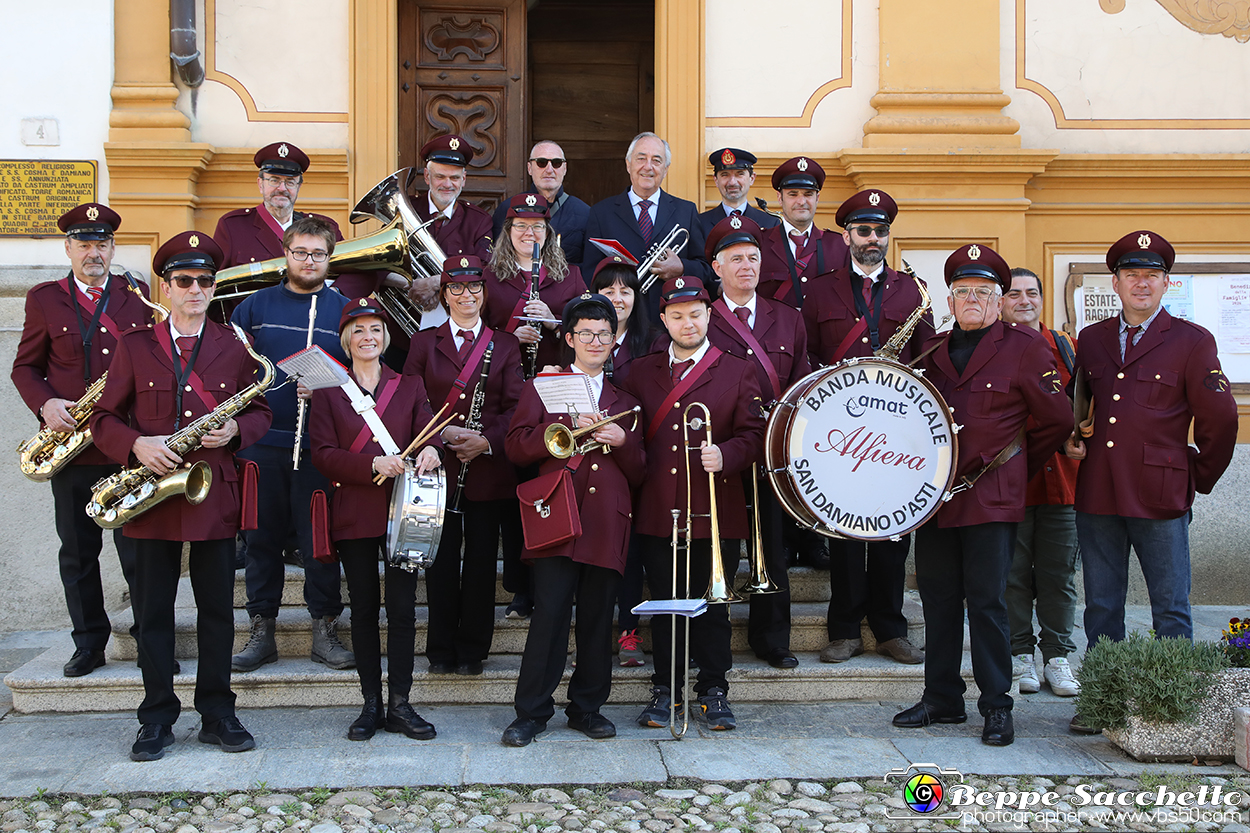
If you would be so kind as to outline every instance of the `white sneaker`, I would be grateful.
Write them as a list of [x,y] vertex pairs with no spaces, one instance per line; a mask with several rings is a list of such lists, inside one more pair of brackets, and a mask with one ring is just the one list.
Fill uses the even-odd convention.
[[1054,658],[1045,664],[1044,673],[1044,678],[1054,694],[1065,697],[1072,697],[1080,694],[1080,685],[1074,676],[1071,667],[1066,658]]
[[1033,654],[1013,656],[1013,674],[1019,674],[1019,692],[1024,693],[1037,693],[1040,689],[1040,683],[1037,673]]

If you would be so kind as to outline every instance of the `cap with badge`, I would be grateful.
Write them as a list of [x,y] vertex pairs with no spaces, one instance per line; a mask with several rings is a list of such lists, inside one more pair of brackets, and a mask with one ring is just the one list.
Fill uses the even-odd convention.
[[160,247],[155,254],[152,263],[153,273],[165,277],[177,269],[195,269],[206,270],[215,273],[219,264],[224,261],[224,253],[209,233],[194,231],[185,231],[173,237]]
[[310,164],[309,157],[301,150],[292,144],[285,142],[278,142],[263,147],[254,155],[254,162],[262,174],[269,173],[285,176],[298,176],[305,172]]
[[445,285],[451,283],[457,283],[470,282],[482,279],[483,264],[480,258],[474,255],[460,254],[446,258],[440,278],[440,285]]
[[377,300],[371,296],[357,299],[350,302],[342,311],[338,327],[340,332],[354,319],[370,316],[381,318],[384,323],[389,325],[390,319],[385,310]]
[[790,159],[780,165],[773,173],[771,181],[774,189],[779,191],[789,188],[799,189],[822,190],[826,176],[824,170],[819,164],[810,158],[799,156]]
[[660,303],[660,311],[663,312],[668,305],[697,301],[702,301],[709,305],[711,304],[710,297],[700,278],[692,276],[681,276],[667,281],[663,285]]
[[839,227],[847,228],[854,222],[867,222],[887,225],[893,223],[899,207],[891,196],[878,188],[861,191],[844,201],[836,213],[835,220]]
[[614,305],[608,298],[601,294],[586,292],[566,304],[562,314],[561,333],[571,333],[571,328],[577,321],[587,317],[587,310],[598,307],[605,313],[612,332],[616,333],[617,323],[617,315]]
[[705,256],[709,262],[721,251],[732,246],[744,243],[749,243],[759,248],[763,231],[760,226],[748,217],[739,214],[735,214],[719,221],[709,234],[705,243]]
[[58,227],[70,238],[82,240],[102,240],[111,238],[121,223],[121,217],[115,211],[99,203],[86,203],[77,206],[61,215],[58,221]]
[[708,158],[715,172],[720,172],[726,170],[752,169],[757,162],[757,157],[747,151],[735,148],[723,148],[710,154]]
[[1120,269],[1133,268],[1157,269],[1170,273],[1175,261],[1175,250],[1167,240],[1157,233],[1145,230],[1128,233],[1109,248],[1106,258],[1107,269],[1114,273]]
[[954,281],[967,278],[981,278],[995,282],[1005,291],[1011,286],[1010,267],[1004,259],[989,247],[977,244],[968,244],[958,249],[949,256],[945,264],[945,279],[948,286],[952,285]]
[[455,134],[444,134],[428,141],[420,150],[420,155],[425,162],[433,162],[462,167],[467,167],[475,155],[473,147],[463,138]]
[[506,218],[534,218],[547,219],[549,203],[541,194],[533,193],[516,194],[507,203]]

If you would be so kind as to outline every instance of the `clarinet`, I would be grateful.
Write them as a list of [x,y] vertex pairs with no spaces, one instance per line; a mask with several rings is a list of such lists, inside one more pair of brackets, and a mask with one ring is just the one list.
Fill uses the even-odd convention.
[[[482,426],[481,419],[485,397],[485,391],[493,349],[493,340],[488,345],[482,360],[482,368],[464,428],[481,432]],[[461,513],[460,502],[471,460],[460,464],[456,487],[446,511]]]
[[[544,326],[540,323],[536,325],[539,336],[539,341],[524,345],[526,365],[525,379],[529,380],[535,377],[537,373],[537,358],[540,340],[543,334]],[[539,287],[540,272],[541,266],[539,245],[536,240],[534,245],[531,269],[531,284],[529,297],[530,301],[540,300]]]

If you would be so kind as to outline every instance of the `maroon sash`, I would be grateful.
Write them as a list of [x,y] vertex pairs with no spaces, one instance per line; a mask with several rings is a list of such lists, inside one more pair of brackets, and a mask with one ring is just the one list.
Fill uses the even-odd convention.
[[[775,369],[765,350],[755,337],[753,333],[728,307],[723,297],[717,299],[713,304],[734,330],[745,342],[750,349],[756,361],[766,373],[773,391],[773,402],[780,398],[782,391],[779,378]],[[759,304],[757,299],[757,316]]]
[[[524,308],[529,299],[529,295],[533,291],[529,284],[531,277],[527,275],[526,284],[519,299],[512,312],[508,322],[505,328],[505,332],[512,334],[522,323],[518,318],[524,314]],[[545,265],[540,267],[539,280],[539,290],[542,286],[547,275],[547,269]]]
[[[374,408],[380,418],[393,397],[398,388],[401,377],[397,376],[389,380],[384,386]],[[359,453],[373,435],[373,430],[366,422],[354,440],[349,450],[353,453]]]
[[454,411],[458,395],[466,389],[468,380],[480,361],[492,339],[494,333],[489,327],[483,324],[482,330],[478,336],[472,349],[460,373],[454,381],[449,391],[443,406]]
[[279,241],[283,240],[284,234],[284,230],[278,222],[263,204],[254,209],[268,228],[275,234]]
[[701,361],[691,368],[671,391],[662,403],[650,422],[646,434],[646,441],[650,442],[661,426],[666,420],[669,412],[674,405],[723,353],[713,345],[709,345],[709,349]]
[[828,364],[833,365],[842,361],[844,357],[856,340],[860,339],[867,330],[868,322],[867,323],[868,315],[860,317],[856,323],[836,348],[832,357]]
[[[217,400],[205,387],[201,378],[198,373],[192,370],[186,384],[194,391],[209,411],[215,410],[218,404]],[[168,323],[163,322],[154,327],[157,340],[161,345],[166,356],[172,356],[172,348]],[[207,337],[206,330],[201,330],[200,339]],[[204,322],[206,327],[208,322]]]
[[[94,317],[97,305],[90,297],[78,290],[74,279],[71,275],[66,280],[65,288],[71,299],[71,303],[77,301],[86,310],[90,317]],[[120,329],[112,317],[108,315],[107,310],[101,313],[99,321],[115,339],[120,340]]]

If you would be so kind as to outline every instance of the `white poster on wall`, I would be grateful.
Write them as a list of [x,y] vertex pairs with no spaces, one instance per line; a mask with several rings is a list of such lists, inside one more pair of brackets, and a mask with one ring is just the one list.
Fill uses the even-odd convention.
[[1078,333],[1087,326],[1117,315],[1121,309],[1120,299],[1112,289],[1110,276],[1097,276],[1085,275],[1081,288],[1077,287],[1075,294],[1076,325]]
[[1195,322],[1193,289],[1195,280],[1193,275],[1189,274],[1169,274],[1168,286],[1163,297],[1163,306],[1171,316]]
[[1250,276],[1225,277],[1221,278],[1218,303],[1219,311],[1217,339],[1219,353],[1250,353]]

